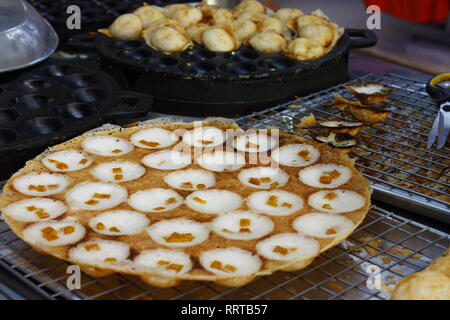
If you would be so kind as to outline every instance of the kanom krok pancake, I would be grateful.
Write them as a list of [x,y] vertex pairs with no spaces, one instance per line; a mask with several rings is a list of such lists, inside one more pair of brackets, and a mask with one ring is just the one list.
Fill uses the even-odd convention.
[[354,167],[353,161],[337,149],[276,130],[254,130],[246,133],[235,124],[222,119],[213,119],[195,123],[149,122],[137,127],[106,129],[89,132],[49,149],[29,162],[6,182],[0,202],[3,217],[17,235],[38,251],[78,265],[90,276],[103,276],[117,272],[139,276],[144,281],[154,286],[170,287],[184,280],[212,281],[227,286],[240,286],[260,275],[267,275],[279,270],[293,271],[306,267],[322,252],[346,239],[363,220],[370,206],[370,185]]

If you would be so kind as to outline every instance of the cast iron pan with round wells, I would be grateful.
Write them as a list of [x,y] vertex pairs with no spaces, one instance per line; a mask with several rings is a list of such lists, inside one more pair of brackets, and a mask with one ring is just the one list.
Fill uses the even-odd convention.
[[[61,38],[60,42],[63,47],[67,39],[76,34],[81,33],[94,32],[112,23],[119,15],[131,12],[138,7],[142,6],[143,0],[28,0],[31,5],[35,7],[40,14],[49,21]],[[70,14],[66,12],[68,5],[78,5],[81,12],[81,29],[77,30],[69,30],[65,24]],[[149,4],[161,6],[177,3],[183,3],[193,1],[191,0],[145,0]]]
[[0,181],[8,178],[11,174],[24,165],[26,161],[32,158],[49,146],[62,142],[101,125],[106,122],[112,122],[116,119],[120,119],[145,116],[154,100],[150,95],[120,90],[116,82],[105,73],[100,71],[69,63],[50,59],[44,63],[28,69],[24,72],[19,72],[11,74],[2,74],[0,86]]
[[350,49],[370,47],[376,45],[377,37],[371,30],[347,29],[331,52],[317,60],[301,61],[291,59],[281,54],[267,54],[258,52],[249,47],[244,46],[234,52],[218,53],[209,51],[198,45],[182,52],[170,55],[165,55],[150,48],[143,40],[127,41],[116,40],[100,34],[94,35],[80,35],[70,39],[69,45],[80,48],[95,48],[106,61],[114,67],[121,69],[132,90],[153,94],[157,102],[152,110],[178,114],[197,116],[215,115],[231,117],[249,113],[255,110],[329,87],[348,80],[348,54]]

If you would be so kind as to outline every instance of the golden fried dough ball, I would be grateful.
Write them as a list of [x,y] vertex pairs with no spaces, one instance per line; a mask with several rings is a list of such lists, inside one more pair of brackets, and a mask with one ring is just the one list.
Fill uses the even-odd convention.
[[264,13],[265,9],[264,5],[259,2],[255,0],[246,0],[244,1],[243,1],[235,7],[234,7],[233,11],[237,13],[240,12],[249,12]]
[[391,298],[394,300],[450,300],[450,277],[443,273],[442,272],[425,270],[411,275],[399,281],[395,289]]
[[285,25],[292,19],[296,18],[304,14],[303,13],[301,10],[292,8],[282,8],[275,12],[274,17],[284,24]]
[[144,28],[148,28],[154,21],[159,20],[165,18],[164,14],[160,8],[156,6],[145,5],[136,9],[133,13],[134,14],[140,18],[144,26]]
[[211,51],[218,52],[226,52],[235,50],[239,48],[240,44],[239,42],[231,30],[224,26],[212,26],[203,32],[202,37],[203,43],[206,48]]
[[181,8],[177,10],[176,10],[171,14],[171,18],[177,21],[184,27],[190,26],[195,24],[202,20],[202,13],[200,9],[192,7],[188,7],[184,8]]
[[237,20],[233,22],[234,33],[238,40],[242,42],[246,42],[256,31],[257,33],[257,25],[253,22],[249,20]]
[[143,24],[139,17],[133,14],[123,14],[115,19],[109,28],[109,33],[110,31],[112,37],[116,39],[123,40],[135,40],[140,38],[143,28]]
[[233,19],[233,15],[231,11],[228,9],[223,8],[219,8],[213,12],[212,17],[211,23],[215,25],[222,24],[231,24]]
[[305,15],[302,15],[288,21],[288,27],[292,30],[300,34],[300,30],[305,27],[309,25],[313,25],[316,24],[321,25],[321,24],[325,25],[329,22],[324,17],[313,14],[309,14]]
[[262,21],[267,17],[265,14],[256,12],[242,12],[234,16],[235,20],[249,20],[258,23]]
[[172,17],[173,13],[178,10],[180,9],[184,9],[189,7],[189,6],[182,4],[171,4],[173,5],[168,5],[164,7],[164,11],[165,11],[167,16],[170,17]]
[[158,51],[168,54],[185,50],[193,44],[189,39],[186,34],[175,28],[167,26],[161,26],[155,30],[147,29],[143,31],[143,35],[144,39],[149,46]]
[[273,31],[277,33],[282,34],[284,30],[284,28],[281,22],[277,19],[273,17],[268,17],[267,15],[258,25],[258,31],[262,32],[269,31]]
[[187,33],[192,40],[199,44],[203,44],[203,41],[202,36],[204,31],[210,27],[207,24],[203,23],[199,23],[188,27],[186,30]]
[[286,39],[277,33],[272,31],[267,31],[265,32],[261,32],[256,34],[250,38],[249,42],[252,47],[256,50],[261,52],[272,53],[276,53],[282,51],[286,44]]
[[289,41],[284,51],[284,54],[294,59],[301,60],[317,59],[325,54],[324,48],[317,42],[313,40],[310,40],[306,38],[298,38],[293,40]]
[[313,25],[308,25],[304,27],[300,28],[299,33],[300,36],[312,40],[319,42],[321,46],[326,46],[330,45],[333,40],[334,34],[334,30],[330,27],[326,25],[318,24],[311,24]]

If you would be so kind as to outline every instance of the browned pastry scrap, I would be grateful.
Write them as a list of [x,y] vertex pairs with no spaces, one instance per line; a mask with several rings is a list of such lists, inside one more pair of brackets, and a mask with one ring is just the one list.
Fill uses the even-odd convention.
[[109,128],[87,133],[49,149],[30,161],[7,182],[0,200],[0,207],[5,220],[17,235],[38,251],[81,266],[84,272],[97,277],[118,272],[138,276],[147,283],[159,287],[171,287],[184,280],[212,281],[225,286],[240,286],[261,275],[267,275],[280,270],[292,271],[304,268],[323,252],[347,238],[363,220],[370,206],[370,190],[368,181],[355,169],[353,161],[337,149],[276,130],[254,130],[246,133],[230,121],[216,120],[194,123],[152,122],[129,128]]
[[365,83],[363,84],[343,85],[343,87],[352,92],[356,99],[357,99],[363,104],[371,104],[381,102],[387,99],[392,91],[394,91],[394,89],[383,84],[377,83]]
[[383,102],[374,103],[369,105],[365,105],[358,101],[351,101],[347,100],[338,94],[333,95],[335,101],[332,105],[342,110],[345,110],[351,113],[354,118],[360,121],[370,123],[380,122],[384,120],[390,113],[387,109],[389,105]]

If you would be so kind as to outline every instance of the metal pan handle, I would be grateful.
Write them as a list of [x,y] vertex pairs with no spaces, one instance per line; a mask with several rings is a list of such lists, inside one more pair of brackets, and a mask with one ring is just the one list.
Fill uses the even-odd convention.
[[97,34],[79,34],[72,36],[67,42],[67,44],[71,47],[75,49],[94,49],[96,46],[95,41]]
[[150,109],[153,103],[153,96],[146,94],[138,93],[134,92],[120,91],[114,107],[105,115],[108,119],[121,119],[126,118],[141,117],[145,116]]
[[377,38],[376,34],[372,31],[371,30],[359,29],[346,29],[346,33],[347,33],[350,39],[349,49],[350,48],[351,49],[366,48],[375,46],[377,42]]

